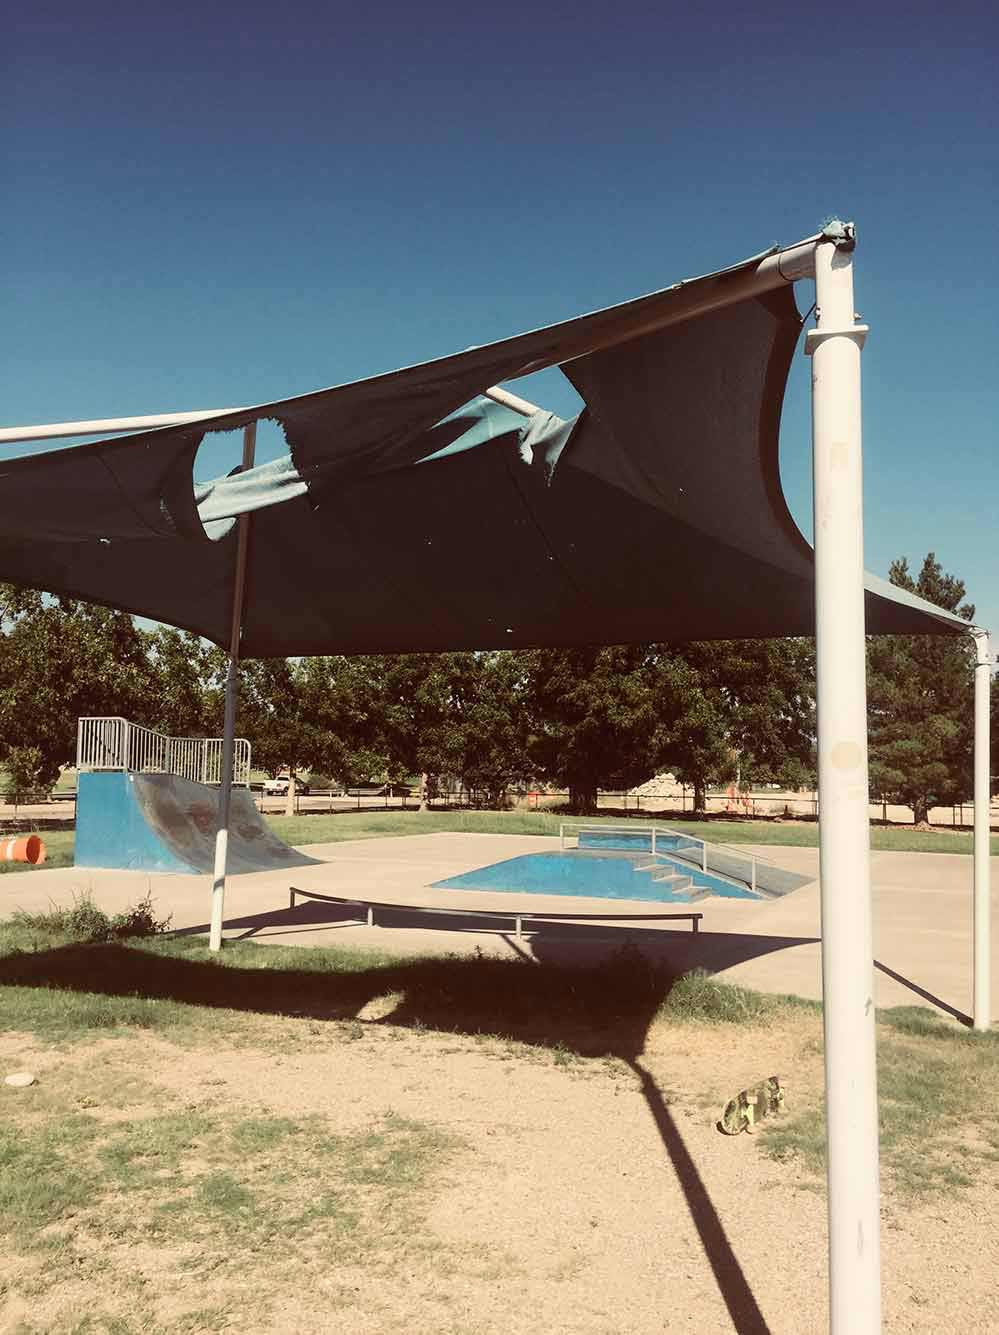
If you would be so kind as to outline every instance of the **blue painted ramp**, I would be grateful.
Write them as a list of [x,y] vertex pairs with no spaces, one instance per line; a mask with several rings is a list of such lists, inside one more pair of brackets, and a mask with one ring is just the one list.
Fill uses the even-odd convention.
[[[169,774],[133,774],[122,772],[97,772],[79,774],[76,819],[75,864],[80,867],[136,870],[171,873],[204,873],[213,870],[218,801],[218,790]],[[230,874],[311,865],[316,861],[287,846],[264,824],[247,788],[232,789],[227,867]]]

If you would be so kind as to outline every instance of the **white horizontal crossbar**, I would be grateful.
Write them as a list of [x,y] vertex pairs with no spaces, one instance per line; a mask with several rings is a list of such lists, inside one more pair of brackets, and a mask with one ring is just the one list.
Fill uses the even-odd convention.
[[[251,411],[247,408],[232,407],[215,409],[139,416],[74,421],[32,426],[0,428],[0,444],[75,437],[85,435],[107,435],[158,428],[165,428],[209,419],[223,415]],[[492,387],[484,391],[484,396],[524,416],[531,416],[541,410],[535,405],[498,387]]]
[[[727,276],[724,283],[714,284],[707,292],[695,281],[677,284],[675,298],[667,315],[658,313],[646,328],[632,328],[627,337],[634,337],[737,302],[814,274],[816,243],[822,239],[822,233],[794,245],[771,253],[754,266]],[[223,408],[219,409],[16,427],[0,428],[0,444],[5,444],[88,435],[101,435],[168,427],[231,414],[253,412],[251,408]],[[541,410],[537,406],[495,385],[482,393],[490,399],[528,417]],[[587,355],[594,348],[584,345],[572,351],[568,361]]]

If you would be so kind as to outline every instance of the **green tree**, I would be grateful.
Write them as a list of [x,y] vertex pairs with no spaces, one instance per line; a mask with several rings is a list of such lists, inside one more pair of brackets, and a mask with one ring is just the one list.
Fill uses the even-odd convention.
[[127,613],[0,584],[0,761],[37,752],[35,786],[53,785],[61,767],[74,761],[79,716],[120,715],[139,722],[147,721],[156,696],[148,658],[146,637]]
[[43,768],[43,754],[37,746],[10,747],[5,757],[6,779],[4,787],[4,798],[16,808],[28,795],[47,785],[41,784],[40,779]]
[[524,696],[524,676],[519,656],[507,650],[473,655],[462,655],[452,682],[453,713],[458,723],[456,771],[469,791],[480,793],[487,806],[497,806],[502,804],[511,785],[528,777],[532,768],[528,753],[528,722]]
[[155,684],[153,697],[148,706],[146,718],[150,725],[170,736],[181,737],[219,736],[222,730],[224,698],[225,655],[193,633],[167,627],[158,627],[147,635],[147,649],[150,671]]
[[239,664],[239,700],[237,716],[237,733],[250,739],[254,765],[275,774],[284,767],[289,771],[287,814],[293,814],[298,772],[315,764],[315,729],[305,707],[299,667],[292,659],[274,658],[245,660]]
[[[973,692],[972,667],[974,652],[969,636],[874,636],[868,639],[868,682],[870,785],[873,797],[910,807],[916,824],[926,822],[931,807],[968,799],[972,786]],[[913,579],[905,558],[894,561],[889,572],[891,582],[971,621],[975,606],[964,602],[965,585],[959,578],[945,573],[932,551],[925,558],[917,579]]]
[[571,807],[579,811],[595,810],[598,788],[625,789],[645,780],[655,773],[662,754],[662,712],[657,699],[655,665],[647,645],[528,651],[521,656],[524,670],[524,694],[529,726],[528,755],[537,775],[549,782],[568,787]]
[[716,646],[710,642],[679,647],[660,646],[656,666],[656,692],[660,724],[665,730],[661,755],[661,766],[669,769],[680,782],[693,788],[694,811],[705,811],[708,783],[725,781],[735,774],[737,761],[730,737],[728,702],[716,680],[711,655]]
[[355,661],[352,698],[352,727],[344,729],[355,748],[366,748],[367,754],[383,756],[387,777],[394,782],[421,775],[422,806],[443,777],[454,777],[492,802],[502,801],[507,786],[525,771],[525,732],[518,667],[515,655],[501,652],[467,653],[373,655]]
[[781,783],[798,787],[814,774],[815,699],[814,694],[814,642],[803,639],[694,642],[681,646],[662,646],[663,689],[673,721],[666,749],[669,766],[681,781],[693,785],[695,809],[703,809],[707,782],[729,780],[738,772],[742,782]]
[[300,715],[303,721],[301,740],[310,765],[350,785],[387,774],[388,758],[383,747],[380,690],[382,658],[376,656],[329,656],[303,659],[296,670]]

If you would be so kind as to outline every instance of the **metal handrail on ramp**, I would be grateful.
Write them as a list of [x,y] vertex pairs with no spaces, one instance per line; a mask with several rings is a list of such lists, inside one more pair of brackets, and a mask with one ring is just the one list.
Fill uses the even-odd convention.
[[[736,885],[746,887],[754,894],[764,897],[779,896],[810,879],[787,872],[772,860],[732,845],[708,841],[679,829],[658,823],[644,823],[610,824],[606,822],[562,821],[559,827],[560,850],[565,851],[567,839],[576,838],[578,847],[580,834],[591,834],[611,837],[615,835],[648,835],[650,845],[647,850],[652,856],[690,865]],[[656,847],[659,840],[679,840],[682,846]]]
[[[115,770],[138,773],[165,773],[205,784],[219,785],[222,778],[223,738],[185,738],[171,737],[118,716],[91,716],[78,719],[76,767],[78,772]],[[242,786],[249,785],[251,750],[248,739],[235,738],[232,783]]]

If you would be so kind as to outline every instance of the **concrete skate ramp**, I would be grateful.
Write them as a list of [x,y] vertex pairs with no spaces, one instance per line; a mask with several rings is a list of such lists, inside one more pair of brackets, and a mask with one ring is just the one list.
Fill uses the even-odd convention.
[[[209,872],[213,869],[218,802],[218,790],[171,774],[81,773],[78,785],[75,862],[80,867],[184,873]],[[232,789],[227,868],[231,874],[316,864],[314,860],[282,843],[264,823],[247,788]]]

